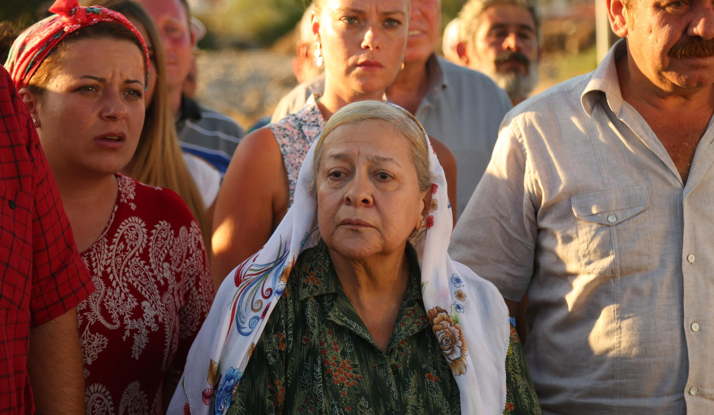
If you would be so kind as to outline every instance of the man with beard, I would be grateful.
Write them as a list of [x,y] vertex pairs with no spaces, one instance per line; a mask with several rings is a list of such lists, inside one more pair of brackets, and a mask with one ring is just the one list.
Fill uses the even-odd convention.
[[530,0],[470,0],[463,7],[459,15],[459,41],[456,50],[463,65],[488,75],[509,94],[514,106],[526,99],[536,86],[539,80],[538,63],[541,52],[538,37],[540,20],[535,4]]
[[714,341],[714,314],[709,303],[714,295],[714,232],[710,229],[714,219],[714,130],[714,6],[711,0],[666,1],[660,0],[606,0],[612,31],[625,39],[616,43],[594,72],[574,78],[520,104],[505,119],[489,167],[455,229],[450,250],[453,259],[466,265],[498,287],[512,311],[528,292],[526,359],[545,414],[714,414],[714,355],[709,347]]

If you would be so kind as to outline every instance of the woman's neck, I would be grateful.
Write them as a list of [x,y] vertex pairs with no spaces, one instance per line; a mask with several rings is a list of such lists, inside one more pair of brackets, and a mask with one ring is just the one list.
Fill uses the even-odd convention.
[[60,173],[55,175],[65,212],[72,228],[77,246],[80,253],[90,248],[99,237],[105,228],[113,212],[118,193],[118,184],[114,175],[90,178],[73,175],[64,176]]
[[318,106],[325,121],[329,120],[332,115],[348,104],[360,101],[369,100],[382,100],[385,90],[381,89],[377,91],[366,93],[360,93],[353,91],[338,91],[337,88],[331,87],[334,85],[334,81],[332,82],[326,78],[325,83],[324,94],[319,98]]
[[382,351],[386,353],[389,342],[408,283],[409,273],[409,266],[404,248],[387,255],[380,255],[364,260],[354,260],[347,258],[332,250],[329,253],[339,281],[349,300]]
[[430,81],[427,69],[427,60],[409,62],[405,62],[403,70],[398,74],[396,79],[386,90],[386,94],[390,101],[404,108],[415,115],[420,105],[428,90]]

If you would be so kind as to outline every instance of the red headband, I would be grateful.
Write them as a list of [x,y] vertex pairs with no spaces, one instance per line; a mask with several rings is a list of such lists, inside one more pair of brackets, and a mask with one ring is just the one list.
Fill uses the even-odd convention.
[[40,21],[26,30],[15,40],[9,54],[5,67],[11,75],[17,89],[26,87],[34,74],[48,55],[62,40],[65,36],[82,28],[102,22],[115,22],[123,25],[136,35],[142,45],[145,56],[147,81],[150,61],[148,49],[140,33],[122,14],[99,6],[85,7],[79,6],[78,0],[56,0],[49,11],[57,14]]

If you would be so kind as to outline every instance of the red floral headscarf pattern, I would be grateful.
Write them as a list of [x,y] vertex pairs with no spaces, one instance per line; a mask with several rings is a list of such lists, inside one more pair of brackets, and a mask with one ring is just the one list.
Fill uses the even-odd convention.
[[27,86],[32,77],[48,55],[62,40],[65,36],[82,28],[102,22],[115,22],[123,25],[133,32],[142,44],[145,56],[147,80],[149,71],[149,52],[144,40],[138,30],[121,14],[99,6],[85,7],[79,6],[78,0],[57,0],[49,10],[56,14],[40,21],[23,32],[15,41],[11,49],[5,66],[18,90]]

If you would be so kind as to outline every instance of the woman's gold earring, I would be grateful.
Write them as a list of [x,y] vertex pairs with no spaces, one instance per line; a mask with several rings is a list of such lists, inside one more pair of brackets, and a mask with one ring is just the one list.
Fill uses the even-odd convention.
[[401,66],[400,70],[404,70],[405,66],[404,60],[401,64]]
[[321,51],[321,45],[319,41],[318,40],[315,44],[315,49],[314,53],[315,61],[315,65],[318,67],[322,67],[323,63],[323,59]]

